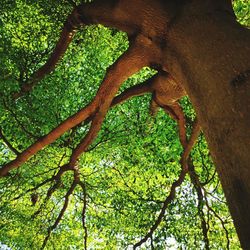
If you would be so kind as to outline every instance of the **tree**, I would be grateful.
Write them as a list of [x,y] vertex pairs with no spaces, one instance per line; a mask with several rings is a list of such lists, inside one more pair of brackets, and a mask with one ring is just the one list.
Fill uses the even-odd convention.
[[[203,209],[204,203],[213,211],[204,197],[204,190],[197,174],[192,159],[189,154],[198,136],[201,127],[207,140],[234,222],[243,249],[250,249],[248,238],[250,231],[250,218],[249,209],[250,203],[249,166],[249,144],[250,138],[249,129],[249,61],[250,49],[249,45],[250,35],[249,30],[238,24],[234,15],[230,1],[150,1],[95,1],[91,3],[83,3],[74,8],[65,23],[57,45],[44,65],[38,69],[46,60],[41,53],[50,50],[39,24],[36,29],[41,39],[36,41],[36,45],[29,45],[28,36],[24,35],[20,45],[18,29],[12,44],[16,45],[13,54],[17,54],[18,49],[23,58],[12,57],[16,62],[16,68],[6,59],[2,68],[4,84],[2,105],[5,111],[2,121],[4,129],[0,134],[3,141],[17,157],[0,168],[0,175],[10,182],[26,175],[32,178],[32,171],[28,170],[20,174],[17,169],[43,148],[57,140],[54,158],[61,158],[55,172],[41,182],[14,198],[18,199],[28,192],[32,192],[31,202],[35,206],[39,198],[36,190],[50,183],[45,199],[34,214],[39,215],[54,193],[60,189],[65,177],[67,185],[62,208],[49,227],[42,248],[46,245],[53,230],[57,228],[69,204],[69,197],[80,187],[83,201],[82,222],[84,230],[84,244],[87,249],[86,207],[87,203],[87,188],[79,166],[83,166],[79,158],[82,153],[90,150],[90,146],[100,130],[104,119],[109,109],[131,97],[152,92],[151,109],[152,114],[161,106],[178,124],[179,136],[183,150],[180,161],[181,170],[176,181],[172,181],[168,194],[164,201],[160,201],[161,209],[155,221],[142,239],[133,245],[135,249],[151,238],[163,219],[168,206],[173,200],[178,186],[182,184],[188,173],[198,196],[198,208],[205,248],[209,249],[208,228]],[[57,83],[54,79],[48,79],[48,74],[53,71],[69,45],[77,29],[82,25],[101,24],[113,28],[110,32],[116,33],[116,29],[127,33],[130,47],[109,67],[95,96],[87,105],[71,116],[63,111],[59,117],[54,116],[51,121],[49,114],[43,116],[46,120],[28,114],[24,124],[12,109],[22,112],[23,107],[42,106],[41,102],[32,104],[36,97],[49,100],[56,97],[56,93],[46,93],[46,88]],[[158,72],[142,83],[128,88],[115,97],[121,85],[124,81],[144,67],[150,67]],[[193,126],[186,123],[179,100],[185,93],[189,96],[198,116],[198,121],[194,122],[192,132],[186,130]],[[9,131],[11,125],[6,125],[9,113],[25,134],[21,133],[17,140],[8,140],[13,137]],[[31,116],[33,121],[43,121],[43,132],[28,123]],[[73,104],[72,111],[82,99],[75,96],[68,105]],[[3,37],[3,47],[7,49],[10,43],[8,37]],[[47,13],[44,6],[43,18],[53,17],[54,13]],[[10,84],[16,78],[20,89],[15,91],[15,86]],[[64,158],[58,147],[69,146],[64,153]],[[66,75],[57,70],[58,79],[63,79]],[[81,35],[75,41],[76,45],[81,43]],[[15,13],[5,18],[16,18]],[[45,20],[43,26],[51,28]],[[66,59],[64,69],[69,66]],[[34,141],[32,145],[27,135]],[[189,140],[185,137],[190,133]],[[122,175],[114,166],[115,171]],[[55,90],[61,89],[56,85]],[[63,11],[68,12],[64,6]],[[113,165],[113,160],[108,164]],[[8,6],[9,10],[14,6]]]

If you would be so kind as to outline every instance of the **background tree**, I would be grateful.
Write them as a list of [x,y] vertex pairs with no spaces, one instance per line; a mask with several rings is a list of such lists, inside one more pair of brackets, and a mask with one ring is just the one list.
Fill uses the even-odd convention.
[[[116,1],[96,1],[90,4],[85,4],[71,12],[75,4],[68,1],[20,1],[4,2],[1,11],[1,131],[1,175],[6,177],[1,179],[1,232],[0,241],[16,249],[32,249],[37,248],[60,249],[67,248],[110,249],[135,247],[163,249],[172,245],[188,248],[223,249],[238,249],[239,245],[223,195],[204,137],[200,135],[190,158],[189,153],[199,132],[199,127],[197,123],[192,126],[195,116],[187,98],[182,99],[181,103],[187,117],[186,124],[177,101],[184,95],[183,84],[198,112],[201,125],[209,140],[211,149],[216,159],[217,167],[228,198],[242,245],[248,250],[249,215],[241,213],[249,208],[246,181],[248,168],[244,169],[247,159],[244,154],[247,149],[248,131],[243,129],[249,125],[245,114],[250,110],[244,83],[250,80],[247,62],[249,53],[249,34],[234,22],[227,5],[222,0],[218,3],[193,1],[193,7],[178,1],[178,6],[171,1],[164,4],[168,15],[163,14],[166,19],[155,19],[145,26],[147,30],[133,32],[135,28],[116,20],[123,17],[122,12],[117,16],[113,9]],[[242,143],[244,150],[236,143],[239,150],[230,156],[226,141],[219,141],[225,149],[219,160],[218,134],[223,134],[215,125],[224,129],[232,121],[232,125],[226,134],[231,136],[232,130],[238,137],[236,126],[246,134]],[[228,119],[226,110],[230,104],[223,100],[224,96],[209,83],[215,78],[223,83],[229,79],[241,98],[240,102],[234,101],[236,108]],[[237,0],[235,7],[243,24],[249,23],[249,4]],[[167,44],[155,37],[145,37],[145,32],[160,32],[171,18],[173,27],[166,29]],[[230,170],[235,175],[235,164],[225,172],[224,156],[231,165],[233,157],[238,157],[240,178],[232,180]],[[142,3],[133,1],[133,8],[126,10],[127,1],[121,10],[127,12],[124,18],[136,23],[144,11],[139,12],[136,19],[131,20],[131,10],[138,10]],[[83,24],[100,23],[126,31],[128,35],[102,26],[89,26],[79,30],[71,43],[75,28]],[[149,66],[127,80],[120,90],[120,95],[113,99],[120,83],[143,66]],[[210,46],[216,41],[218,51],[223,41],[227,59],[216,53]],[[218,116],[218,103],[226,107],[218,122],[214,120],[212,126],[208,118]],[[167,47],[163,57],[167,62],[167,74],[165,63],[158,64],[162,48]],[[161,109],[155,118],[149,117],[148,112],[150,101],[152,114],[160,105]],[[231,22],[234,32],[228,37],[229,45],[223,40],[229,32],[219,30],[223,27],[231,31]],[[144,93],[148,95],[117,105],[127,99]],[[117,65],[110,68],[97,94],[97,90],[108,66]],[[208,43],[199,46],[204,32]],[[108,114],[103,124],[104,116],[110,105],[115,107]],[[204,30],[199,38],[194,31],[200,27]],[[102,128],[93,144],[91,143],[102,124]],[[144,9],[149,4],[156,5],[151,1],[144,1]],[[242,204],[238,215],[233,208]],[[203,63],[196,57],[201,52]],[[181,53],[183,62],[174,53]],[[215,87],[224,91],[224,84]],[[54,64],[63,56],[60,64]],[[133,55],[142,51],[138,58]],[[206,81],[209,89],[204,91]],[[197,20],[190,26],[190,20]],[[231,96],[230,88],[226,93]],[[231,47],[233,52],[227,54]],[[234,57],[233,63],[228,61]]]

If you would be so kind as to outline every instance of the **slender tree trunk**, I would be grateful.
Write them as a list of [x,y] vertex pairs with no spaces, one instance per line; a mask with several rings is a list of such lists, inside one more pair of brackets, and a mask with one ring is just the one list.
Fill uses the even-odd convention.
[[250,31],[236,23],[233,14],[227,11],[206,9],[194,0],[194,7],[188,4],[169,31],[168,38],[169,43],[166,52],[166,63],[170,68],[170,72],[178,81],[182,82],[198,114],[199,121],[204,132],[223,187],[232,217],[243,249],[250,249]]

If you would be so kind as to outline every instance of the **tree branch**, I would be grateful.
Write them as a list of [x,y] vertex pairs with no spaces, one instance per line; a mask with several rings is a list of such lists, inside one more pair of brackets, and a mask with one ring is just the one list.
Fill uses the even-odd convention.
[[80,181],[79,184],[81,187],[83,191],[83,200],[82,217],[82,223],[84,231],[84,250],[87,250],[87,244],[88,234],[88,230],[86,224],[86,219],[87,203],[87,197],[86,186],[84,182]]
[[38,136],[34,135],[34,134],[27,130],[20,120],[19,120],[17,116],[11,108],[9,107],[8,106],[5,100],[4,99],[3,97],[2,102],[3,100],[3,104],[5,108],[13,117],[17,124],[30,138],[34,139],[38,139]]
[[200,131],[200,128],[198,124],[198,123],[197,119],[194,123],[192,133],[182,155],[181,162],[182,169],[180,174],[177,180],[172,184],[169,195],[166,197],[159,215],[154,224],[150,229],[148,233],[137,243],[133,246],[133,250],[140,246],[144,243],[150,238],[151,238],[153,234],[160,224],[165,214],[167,208],[170,203],[174,200],[176,192],[176,188],[180,186],[183,182],[188,171],[188,165],[187,160],[192,149],[195,143]]
[[26,93],[32,90],[32,89],[38,82],[55,69],[56,65],[62,57],[63,56],[72,40],[77,28],[81,25],[82,25],[82,21],[78,12],[78,8],[76,7],[73,11],[68,17],[64,25],[58,42],[57,43],[55,48],[48,60],[43,66],[34,73],[28,81],[21,86],[21,90],[13,95],[13,98],[16,99],[22,96]]
[[[194,168],[193,164],[189,164],[189,171],[191,179],[197,191],[199,202],[201,198],[202,200],[202,204],[205,200],[205,204],[208,210],[209,211],[213,213],[216,218],[220,221],[223,228],[224,229],[227,241],[227,250],[231,249],[230,248],[230,244],[229,233],[225,225],[225,221],[219,216],[209,204],[206,196],[207,195],[203,196],[202,191],[203,190],[206,195],[207,192],[205,188],[204,188],[199,179],[199,177]],[[206,249],[209,249],[209,243],[207,234],[208,230],[208,227],[204,225],[204,221],[202,221],[202,227],[204,238]],[[205,218],[201,219],[204,220],[204,219]]]
[[91,103],[74,115],[70,117],[63,122],[49,133],[38,140],[20,154],[18,155],[16,159],[8,163],[1,168],[0,169],[0,177],[7,175],[10,170],[17,168],[44,147],[59,138],[63,133],[79,124],[95,114],[89,131],[82,141],[71,154],[70,165],[74,166],[80,154],[85,151],[97,134],[101,127],[101,125],[110,106],[112,101],[122,82],[126,80],[130,76],[149,64],[150,53],[144,53],[149,48],[144,46],[139,42],[135,41],[126,52],[109,68],[103,81],[94,99]]
[[110,107],[113,99],[120,86],[128,77],[137,72],[143,67],[149,65],[148,56],[149,55],[145,56],[145,47],[141,44],[136,41],[134,41],[126,52],[108,69],[105,77],[101,85],[93,102],[97,101],[97,111],[93,117],[90,129],[86,136],[85,136],[72,153],[69,164],[72,166],[76,165],[76,163],[80,155],[87,150],[88,147],[92,142],[101,128],[101,126],[106,114]]
[[128,192],[130,192],[137,196],[139,200],[148,202],[153,202],[159,204],[163,204],[164,202],[163,200],[149,199],[144,198],[138,193],[129,186],[120,170],[117,168],[113,166],[112,169],[114,169],[118,174],[122,180],[124,185],[128,188]]
[[227,241],[227,250],[230,250],[230,244],[229,233],[225,225],[225,221],[223,221],[223,219],[214,211],[215,210],[211,208],[208,202],[207,198],[205,198],[207,209],[208,207],[208,210],[212,212],[217,219],[219,219],[219,221],[220,221],[223,228],[224,229]]
[[[64,54],[69,45],[72,40],[77,28],[84,24],[86,25],[98,23],[109,27],[113,27],[125,31],[129,35],[135,36],[137,28],[133,20],[132,21],[128,20],[125,23],[123,19],[123,21],[113,13],[113,1],[98,1],[98,3],[94,2],[90,3],[83,3],[80,5],[75,7],[72,13],[68,17],[64,25],[59,39],[54,50],[46,63],[31,76],[31,79],[21,86],[20,92],[14,94],[14,100],[20,97],[31,90],[33,87],[35,85],[55,68],[58,62]],[[68,0],[73,4],[74,4],[72,0]]]
[[41,249],[44,249],[50,237],[52,231],[57,227],[61,220],[68,206],[69,200],[70,195],[72,194],[77,184],[77,182],[78,181],[74,180],[70,188],[67,192],[63,199],[65,199],[64,204],[56,220],[52,226],[48,228],[48,232],[47,235],[44,240],[42,245]]
[[210,249],[210,245],[208,235],[208,228],[207,224],[203,210],[204,204],[204,197],[202,191],[202,189],[200,183],[199,178],[195,171],[194,166],[190,159],[189,164],[189,173],[191,181],[193,184],[197,194],[198,198],[198,211],[201,222],[201,226],[205,245],[205,249],[208,250]]
[[17,200],[27,194],[27,193],[35,191],[49,182],[50,182],[54,179],[52,178],[48,178],[50,179],[47,179],[40,183],[34,187],[29,189],[17,196],[13,198],[13,200]]
[[147,93],[152,93],[152,81],[154,77],[148,79],[144,82],[131,87],[125,90],[119,95],[114,98],[111,104],[111,107],[113,107],[124,102],[125,101],[131,98],[136,96],[140,96]]
[[61,179],[62,175],[67,171],[72,170],[74,169],[70,169],[68,165],[63,165],[65,166],[60,167],[59,171],[49,180],[50,182],[55,181],[54,185],[49,188],[47,192],[46,196],[43,202],[40,206],[38,210],[34,213],[32,217],[36,217],[42,210],[44,208],[51,197],[52,195],[60,185],[61,183]]
[[15,155],[19,155],[20,153],[17,149],[12,146],[12,145],[4,135],[0,126],[0,139],[4,140],[3,141],[7,146]]
[[8,163],[1,168],[0,169],[0,177],[6,176],[10,170],[17,168],[22,164],[28,160],[28,159],[46,146],[53,142],[68,130],[75,126],[79,124],[91,115],[95,110],[95,103],[91,103],[82,109],[72,116],[67,119],[54,129],[46,135],[37,140],[35,143],[30,146],[16,157],[17,158]]
[[176,119],[176,121],[178,125],[179,139],[184,149],[187,144],[186,131],[186,125],[185,116],[183,111],[179,103],[176,100],[176,102],[170,105],[166,106],[163,107],[165,112],[169,114],[175,121]]

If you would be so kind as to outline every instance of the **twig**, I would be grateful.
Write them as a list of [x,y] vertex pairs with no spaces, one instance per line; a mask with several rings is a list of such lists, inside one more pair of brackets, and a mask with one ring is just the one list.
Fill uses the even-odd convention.
[[19,155],[20,153],[16,148],[12,146],[12,145],[4,135],[0,126],[0,137],[3,141],[8,147],[15,155]]
[[225,223],[222,219],[210,206],[206,197],[205,198],[206,205],[208,209],[208,210],[212,212],[215,216],[217,218],[218,218],[221,223],[222,226],[225,232],[226,237],[227,241],[227,250],[230,250],[230,244],[229,233],[225,225]]
[[38,210],[34,213],[32,217],[34,218],[35,217],[39,214],[46,205],[49,200],[50,199],[52,195],[60,185],[61,183],[61,178],[63,174],[67,171],[71,170],[68,165],[63,165],[59,170],[56,175],[53,176],[50,181],[55,181],[54,185],[49,188],[47,192],[46,196],[43,202],[40,206]]
[[167,197],[164,202],[161,210],[159,215],[154,224],[150,229],[148,233],[137,243],[133,246],[133,249],[135,249],[140,246],[148,240],[153,234],[160,224],[165,214],[165,212],[168,206],[173,200],[175,197],[176,192],[176,188],[180,186],[184,180],[185,179],[186,171],[184,170],[182,170],[180,176],[179,174],[179,178],[172,184],[169,195]]
[[50,179],[45,180],[37,185],[37,186],[34,187],[29,189],[22,193],[18,196],[13,198],[13,202],[15,200],[17,200],[22,197],[28,193],[32,192],[38,189],[43,186],[49,182],[50,182],[54,179],[52,178],[48,178]]
[[194,167],[190,159],[189,164],[189,174],[192,182],[196,191],[198,198],[198,211],[201,222],[201,226],[204,240],[205,244],[205,249],[208,250],[210,249],[210,245],[208,235],[208,228],[207,224],[203,210],[204,204],[204,197],[203,195],[201,186],[199,181],[198,176],[195,171]]
[[153,202],[158,204],[162,204],[165,202],[161,200],[150,199],[146,199],[139,195],[136,191],[131,188],[125,180],[123,175],[120,170],[115,167],[112,167],[112,169],[113,169],[118,173],[122,180],[124,184],[129,190],[129,192],[133,193],[135,195],[140,199],[138,200],[149,202]]
[[79,184],[82,188],[83,192],[83,200],[82,217],[82,223],[84,231],[84,250],[87,250],[88,231],[86,224],[86,219],[87,203],[87,197],[86,186],[84,182],[79,182]]
[[3,99],[2,98],[3,104],[4,106],[7,111],[9,111],[12,116],[17,123],[17,124],[30,138],[34,139],[38,139],[38,136],[35,135],[26,129],[24,125],[22,123],[17,117],[17,116],[11,108],[9,107],[8,106],[5,100]]
[[21,86],[21,90],[13,95],[13,98],[16,99],[22,96],[26,93],[32,90],[32,89],[38,82],[55,69],[56,65],[65,53],[68,47],[72,40],[77,28],[82,24],[81,20],[78,16],[78,11],[76,7],[68,17],[65,23],[58,42],[57,43],[55,48],[48,60],[41,68],[36,71],[26,83]]
[[[230,248],[230,244],[229,233],[222,218],[211,208],[209,204],[206,196],[203,196],[202,191],[203,190],[205,194],[207,193],[206,189],[204,187],[201,183],[193,165],[191,163],[190,166],[189,165],[191,171],[190,174],[191,179],[193,182],[197,191],[199,202],[201,198],[202,200],[202,204],[204,200],[206,205],[206,206],[208,209],[208,211],[211,211],[214,215],[217,219],[218,218],[222,225],[223,229],[224,229],[227,241],[227,250],[231,249]],[[208,225],[207,227],[206,225],[206,230],[203,224],[202,226],[203,232],[205,244],[206,244],[206,249],[209,249],[209,243],[207,235],[208,229]],[[202,199],[201,197],[202,195]],[[203,221],[202,223],[204,223]],[[207,223],[205,224],[207,225]]]
[[64,204],[56,220],[52,226],[48,228],[47,236],[45,238],[42,245],[41,250],[44,249],[50,237],[52,231],[57,227],[61,220],[68,206],[69,200],[70,195],[72,194],[77,184],[78,183],[74,180],[70,188],[67,192],[63,199],[65,199]]

